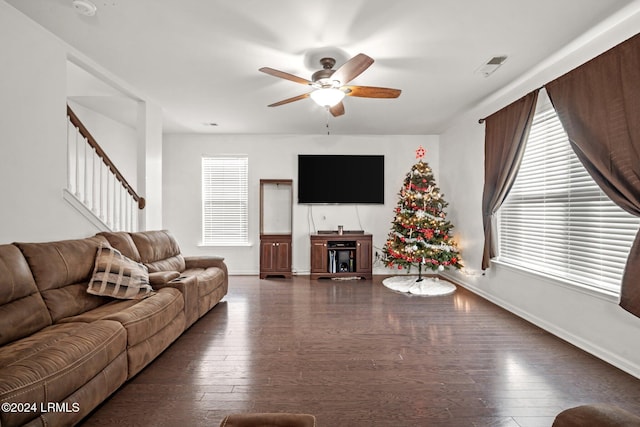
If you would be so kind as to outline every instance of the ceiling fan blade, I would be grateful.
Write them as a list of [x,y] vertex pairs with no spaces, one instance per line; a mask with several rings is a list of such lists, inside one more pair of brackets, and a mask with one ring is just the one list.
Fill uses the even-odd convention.
[[372,58],[362,53],[360,53],[349,60],[336,70],[331,77],[332,80],[338,80],[340,84],[345,85],[366,70],[374,61]]
[[268,107],[275,107],[289,103],[304,99],[309,97],[310,93],[306,93],[301,95],[300,95],[280,101],[272,104],[268,105]]
[[344,105],[341,101],[339,103],[329,108],[330,113],[335,117],[339,116],[344,115],[345,111]]
[[312,83],[311,81],[285,72],[268,67],[263,67],[258,70],[275,77],[281,78],[305,85],[311,85]]
[[397,98],[401,94],[401,90],[397,89],[387,88],[382,87],[360,86],[344,86],[340,89],[344,90],[347,96],[363,97],[368,98]]

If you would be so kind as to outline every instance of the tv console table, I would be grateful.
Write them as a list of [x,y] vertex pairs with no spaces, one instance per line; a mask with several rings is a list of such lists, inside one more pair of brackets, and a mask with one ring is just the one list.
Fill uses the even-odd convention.
[[356,277],[366,279],[372,279],[372,235],[360,232],[352,232],[346,231],[342,234],[321,232],[310,236],[310,245],[311,249],[310,258],[310,276],[312,280],[323,278],[343,278]]

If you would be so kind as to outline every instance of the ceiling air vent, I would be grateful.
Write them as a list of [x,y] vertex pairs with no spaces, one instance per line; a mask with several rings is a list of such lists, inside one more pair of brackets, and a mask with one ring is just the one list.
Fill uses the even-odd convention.
[[502,56],[495,56],[491,58],[480,66],[475,72],[484,76],[484,77],[488,77],[493,73],[506,61],[507,57],[506,55]]

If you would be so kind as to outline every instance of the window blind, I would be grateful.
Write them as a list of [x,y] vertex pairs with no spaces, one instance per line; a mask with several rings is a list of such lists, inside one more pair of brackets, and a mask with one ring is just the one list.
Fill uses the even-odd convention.
[[243,156],[227,157],[202,157],[202,199],[203,203],[202,226],[202,240],[204,245],[248,245],[248,157]]
[[619,294],[621,278],[630,249],[640,224],[640,220],[618,207],[603,193],[584,168],[571,148],[566,134],[553,108],[549,105],[535,115],[520,170],[513,186],[499,213],[499,260],[531,270]]

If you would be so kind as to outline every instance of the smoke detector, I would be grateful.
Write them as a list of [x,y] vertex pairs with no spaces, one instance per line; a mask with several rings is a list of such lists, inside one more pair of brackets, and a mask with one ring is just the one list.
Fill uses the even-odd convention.
[[475,72],[484,76],[485,78],[490,76],[493,73],[506,61],[507,57],[506,54],[502,56],[495,56],[491,58],[481,65]]
[[93,16],[96,14],[97,8],[91,1],[87,0],[73,0],[72,4],[75,10],[80,14],[87,16]]

